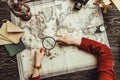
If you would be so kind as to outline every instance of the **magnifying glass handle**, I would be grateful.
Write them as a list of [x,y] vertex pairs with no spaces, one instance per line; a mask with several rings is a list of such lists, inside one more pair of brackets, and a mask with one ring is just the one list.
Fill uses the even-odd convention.
[[46,56],[50,55],[49,54],[49,50],[46,49]]
[[48,51],[46,48],[46,56],[47,56],[49,52]]

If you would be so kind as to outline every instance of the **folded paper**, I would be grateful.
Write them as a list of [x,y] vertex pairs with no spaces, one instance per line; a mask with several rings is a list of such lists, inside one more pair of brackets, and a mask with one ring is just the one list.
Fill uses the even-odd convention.
[[8,20],[5,24],[4,22],[0,30],[0,45],[11,44],[12,43],[16,44],[19,43],[20,38],[23,36],[24,32],[22,29],[11,22],[9,21]]
[[113,3],[118,9],[120,12],[120,0],[111,0]]

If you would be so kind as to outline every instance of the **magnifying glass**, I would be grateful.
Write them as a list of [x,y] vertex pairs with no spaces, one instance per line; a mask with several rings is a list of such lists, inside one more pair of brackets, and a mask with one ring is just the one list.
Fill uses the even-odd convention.
[[47,55],[49,55],[49,50],[53,49],[54,48],[56,44],[56,40],[52,37],[48,36],[49,37],[45,37],[42,42],[43,48],[45,48],[47,52]]

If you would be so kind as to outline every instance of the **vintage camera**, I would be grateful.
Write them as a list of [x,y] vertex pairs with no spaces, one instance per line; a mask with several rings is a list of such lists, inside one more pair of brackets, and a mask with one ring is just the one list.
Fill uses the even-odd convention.
[[82,7],[82,5],[86,5],[88,1],[89,0],[75,0],[75,2],[73,10],[80,10]]

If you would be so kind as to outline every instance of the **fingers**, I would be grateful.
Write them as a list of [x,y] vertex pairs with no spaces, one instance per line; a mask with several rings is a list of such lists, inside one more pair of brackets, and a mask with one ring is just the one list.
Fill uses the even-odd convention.
[[61,42],[61,38],[60,38],[55,41],[57,42]]
[[39,48],[34,52],[39,53],[46,54],[46,52],[45,48]]
[[45,52],[45,48],[39,48],[40,52],[41,53]]
[[58,42],[65,42],[66,37],[62,37],[57,40],[55,41]]
[[62,37],[57,40],[56,39],[57,44],[61,45],[62,46],[68,46],[69,44],[68,45],[68,40],[67,36],[63,36],[65,37]]
[[40,53],[44,54],[45,56],[47,52],[45,49],[46,48],[40,48]]
[[57,42],[58,45],[64,46],[68,46],[68,44],[64,42]]

